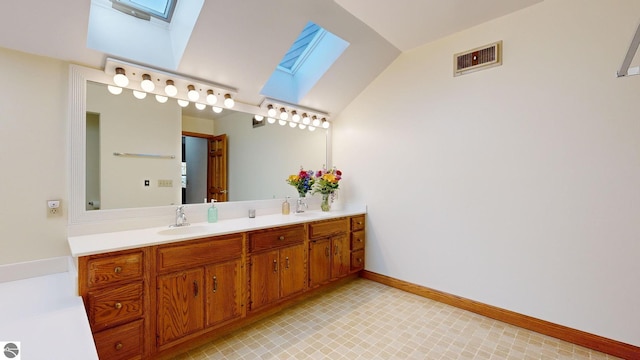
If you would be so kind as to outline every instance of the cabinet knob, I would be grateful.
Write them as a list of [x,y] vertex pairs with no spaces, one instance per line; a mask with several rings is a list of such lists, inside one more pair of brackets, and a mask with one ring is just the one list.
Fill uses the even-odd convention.
[[116,343],[115,348],[114,346],[115,350],[121,350],[123,348],[123,344],[121,342],[117,342],[119,343]]
[[281,237],[280,235],[278,239],[282,241],[283,239],[284,241],[285,237],[281,235]]
[[114,272],[117,273],[117,274],[122,272],[122,268],[119,266],[118,266],[114,268]]
[[114,305],[115,309],[120,309],[122,308],[122,304],[120,302],[116,302]]

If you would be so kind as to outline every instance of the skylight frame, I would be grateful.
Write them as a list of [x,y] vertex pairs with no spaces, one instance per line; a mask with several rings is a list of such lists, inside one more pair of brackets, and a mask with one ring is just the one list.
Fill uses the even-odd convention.
[[176,5],[178,0],[162,0],[166,5],[163,7],[165,8],[164,12],[160,12],[151,8],[145,6],[139,3],[135,0],[110,0],[113,4],[123,8],[128,9],[132,11],[132,13],[126,13],[132,16],[139,17],[139,14],[143,14],[160,20],[169,23],[171,22]]
[[318,31],[314,35],[313,39],[309,42],[303,51],[298,57],[292,66],[289,68],[282,66],[280,62],[277,67],[278,70],[283,71],[292,75],[295,75],[297,71],[302,65],[317,46],[327,32],[322,26],[315,25],[318,26]]

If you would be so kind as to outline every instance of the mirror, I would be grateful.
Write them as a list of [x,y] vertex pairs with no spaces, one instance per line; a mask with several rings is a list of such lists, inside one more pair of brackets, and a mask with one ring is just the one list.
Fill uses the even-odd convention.
[[[193,116],[201,111],[194,110],[185,116],[173,98],[164,104],[158,103],[152,95],[140,101],[126,91],[117,96],[108,93],[104,84],[112,82],[103,72],[74,65],[70,65],[70,160],[71,166],[69,223],[74,224],[108,219],[125,219],[137,216],[152,215],[153,208],[171,206],[182,203],[182,131],[212,135],[227,134],[228,140],[228,201],[262,200],[296,196],[295,189],[284,182],[288,176],[298,171],[300,164],[312,169],[328,163],[328,131],[320,128],[313,132],[272,124],[253,127],[252,114],[225,109],[221,114],[214,114],[209,106],[201,112],[206,116]],[[99,156],[99,175],[98,179],[86,175],[97,172],[89,168],[96,161],[87,161],[87,156]],[[115,156],[114,153],[125,153],[167,156],[165,158],[134,158]],[[92,136],[100,138],[97,155],[91,155]],[[135,119],[128,117],[120,109],[134,107]],[[106,197],[109,193],[121,194],[115,202]],[[97,98],[107,98],[102,108],[97,107]],[[99,210],[92,210],[88,203],[98,201]],[[158,186],[159,181],[170,180],[170,187]],[[99,181],[98,192],[90,185],[92,181]],[[133,198],[132,194],[141,195],[137,202],[125,201]],[[159,106],[160,111],[150,110],[145,106]],[[113,110],[114,114],[107,115],[104,105]],[[114,101],[126,101],[128,105],[116,105]],[[97,123],[97,133],[90,124],[87,128],[87,123]],[[115,183],[107,177],[119,178],[120,183]],[[142,168],[142,163],[151,164],[152,168]],[[198,198],[191,202],[203,202],[204,198]],[[159,195],[161,191],[170,195],[166,197]],[[95,99],[95,91],[103,93]],[[144,185],[149,179],[149,186]]]

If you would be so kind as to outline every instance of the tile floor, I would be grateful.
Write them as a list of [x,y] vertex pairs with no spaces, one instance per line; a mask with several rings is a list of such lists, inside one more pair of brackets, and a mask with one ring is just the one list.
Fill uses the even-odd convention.
[[181,360],[239,359],[461,359],[617,359],[611,356],[500,322],[368,280],[358,279],[341,287],[293,307],[253,325],[176,357]]

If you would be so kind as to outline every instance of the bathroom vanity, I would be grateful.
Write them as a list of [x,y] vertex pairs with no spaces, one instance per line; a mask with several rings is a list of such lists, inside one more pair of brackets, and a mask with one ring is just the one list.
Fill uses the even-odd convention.
[[99,356],[103,359],[153,359],[169,357],[275,313],[312,295],[316,295],[333,286],[356,277],[364,267],[365,235],[365,208],[329,212],[311,211],[298,215],[268,215],[250,219],[231,219],[212,224],[204,223],[181,228],[155,228],[70,237],[69,243],[78,266],[78,290],[83,299]]

